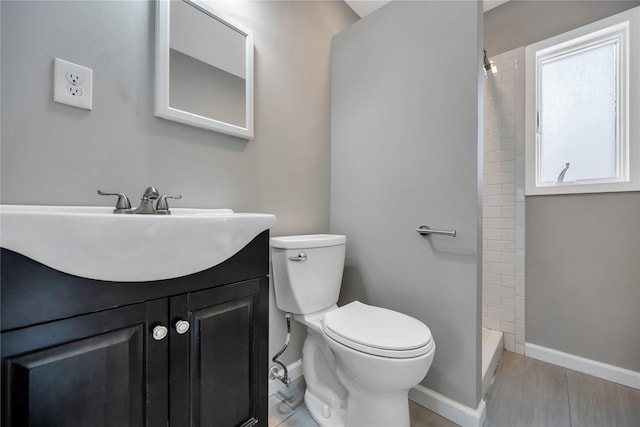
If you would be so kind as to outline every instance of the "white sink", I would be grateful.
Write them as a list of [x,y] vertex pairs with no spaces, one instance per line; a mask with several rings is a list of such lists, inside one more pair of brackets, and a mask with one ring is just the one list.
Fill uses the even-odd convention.
[[132,282],[168,279],[195,273],[214,266],[228,259],[249,243],[252,239],[275,224],[276,216],[268,214],[235,213],[230,209],[199,209],[171,208],[171,215],[150,215],[114,214],[111,207],[0,205],[0,246],[21,254],[57,270],[77,276],[100,280]]

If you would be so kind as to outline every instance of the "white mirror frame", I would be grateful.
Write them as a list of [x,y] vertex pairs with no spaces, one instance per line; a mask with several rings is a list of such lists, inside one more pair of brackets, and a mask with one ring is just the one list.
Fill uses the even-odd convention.
[[246,103],[246,127],[239,126],[171,107],[169,101],[170,92],[169,81],[170,70],[169,66],[170,30],[170,3],[178,0],[157,0],[156,19],[155,102],[155,115],[162,118],[247,139],[253,139],[253,41],[253,33],[221,17],[206,1],[196,0],[181,0],[194,5],[203,12],[246,37],[245,49],[246,59]]

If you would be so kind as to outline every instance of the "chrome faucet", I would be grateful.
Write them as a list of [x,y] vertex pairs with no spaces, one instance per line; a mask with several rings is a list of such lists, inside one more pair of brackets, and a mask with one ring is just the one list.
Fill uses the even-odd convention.
[[151,186],[145,190],[143,195],[141,199],[141,202],[137,209],[133,212],[136,214],[157,214],[156,210],[153,205],[153,201],[161,197],[158,191],[155,187]]
[[[118,196],[118,199],[114,213],[140,214],[165,215],[171,215],[167,199],[182,199],[181,195],[170,196],[166,195],[161,195],[155,187],[149,186],[144,192],[139,206],[135,210],[131,208],[131,204],[128,197],[123,193],[107,193],[97,189],[98,195]],[[153,201],[158,200],[154,208]]]

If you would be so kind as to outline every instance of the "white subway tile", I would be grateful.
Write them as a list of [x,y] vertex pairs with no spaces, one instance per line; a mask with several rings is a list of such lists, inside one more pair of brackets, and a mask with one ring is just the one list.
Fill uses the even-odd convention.
[[510,161],[515,160],[515,149],[510,149],[508,150],[501,150],[500,155],[500,161]]
[[517,153],[515,163],[516,180],[517,182],[519,177],[523,180],[519,182],[525,183],[524,182],[524,178],[525,160],[524,151],[523,149],[522,153]]
[[[483,186],[483,195],[500,195],[502,191],[502,184],[486,184],[486,182]],[[500,163],[493,163],[490,165],[500,165]],[[486,169],[485,167],[485,171],[486,173]]]
[[[504,218],[515,218],[515,207],[505,206],[504,205],[501,209],[501,216]],[[511,240],[515,239],[515,235],[513,239],[509,238],[504,240]]]
[[[514,85],[514,99],[515,107],[516,111],[520,110],[524,110],[525,106],[525,88],[526,87],[515,84],[517,85]],[[501,79],[504,80],[504,77]],[[520,128],[523,129],[524,131],[524,128]]]
[[514,89],[516,84],[515,79],[515,65],[512,61],[511,65],[510,63],[511,67],[510,69],[503,69],[502,74],[501,86],[510,85]]
[[[485,176],[485,180],[487,184],[496,184],[515,183],[515,176],[513,172],[506,173],[502,172]],[[499,156],[504,156],[505,151],[499,152]],[[508,150],[511,151],[513,150]]]
[[489,151],[488,153],[487,151],[483,161],[489,163],[500,163],[501,161],[500,153],[497,151]]
[[[525,249],[525,226],[517,225],[515,230],[516,234],[516,249]],[[517,205],[516,208],[517,210]]]
[[502,210],[500,206],[485,206],[483,209],[483,215],[488,218],[493,217],[502,217]]
[[515,316],[513,311],[492,307],[488,307],[488,316],[492,318],[513,322],[515,322]]
[[498,131],[500,135],[500,139],[503,140],[510,138],[513,139],[515,144],[515,139],[516,133],[514,124],[510,126],[506,127],[505,126],[501,127]]
[[[501,128],[507,130],[509,133],[509,137],[501,138],[502,144],[502,149],[507,150],[515,150],[516,146],[516,137],[515,130],[516,122],[514,118],[515,114],[510,114],[502,116],[501,124],[502,124]],[[504,136],[504,133],[500,134]],[[510,133],[513,132],[513,134]]]
[[483,296],[483,303],[484,303],[489,307],[493,307],[500,308],[501,304],[501,297],[496,296],[488,294]]
[[501,172],[509,172],[514,173],[516,170],[516,161],[504,161],[500,163],[501,168]]
[[513,334],[510,334],[506,333],[503,335],[504,341],[505,350],[514,352],[515,350],[515,338]]
[[525,263],[525,249],[516,249],[515,251],[516,257],[516,262],[515,262],[517,269],[516,267],[516,272],[520,273],[524,273]]
[[[511,194],[503,194],[501,197],[501,206],[505,207],[515,207],[515,195]],[[504,184],[502,185],[506,185],[508,184]],[[504,187],[503,190],[504,192]]]
[[509,288],[514,289],[514,295],[515,293],[515,275],[513,274],[501,274],[501,285]]
[[[501,229],[502,227],[502,218],[483,218],[483,226],[486,228],[490,228]],[[491,199],[491,196],[487,197]],[[485,205],[487,204],[486,202]]]
[[516,295],[519,296],[524,297],[525,295],[525,274],[521,273],[516,273],[515,278],[515,285]]
[[488,262],[487,269],[486,271],[489,273],[502,274],[502,264],[500,263],[492,262]]
[[500,262],[514,266],[515,264],[515,254],[512,252],[496,252],[500,254]]
[[[515,222],[513,218],[506,218],[504,217],[500,219],[502,229],[515,229]],[[508,250],[514,250],[515,248],[515,243],[512,243],[513,246]]]
[[484,124],[484,126],[485,130],[489,130],[498,129],[502,127],[502,121],[500,117],[495,117],[497,118],[489,118],[485,119]]
[[523,130],[518,129],[515,136],[515,148],[517,152],[517,155],[525,155],[525,134]]
[[483,319],[483,325],[487,328],[496,330],[500,330],[500,321],[499,319],[495,319],[488,317],[487,317]]
[[516,340],[517,344],[518,342],[523,344],[526,342],[525,339],[525,321],[523,320],[516,320]]
[[520,48],[516,48],[502,53],[498,55],[495,56],[499,58],[500,62],[501,61],[513,60],[513,58],[517,57]]
[[520,88],[516,87],[516,109],[514,114],[515,118],[514,124],[516,128],[516,134],[520,131],[524,131],[525,127],[525,119],[524,108],[520,108],[521,99],[519,95],[520,91],[524,92],[524,88]]
[[[500,208],[502,205],[502,200],[503,200],[501,195],[486,195],[486,197],[483,197],[484,204],[484,208],[491,206],[492,207],[496,207]],[[501,189],[501,184],[497,184],[498,185]]]
[[487,294],[496,296],[501,297],[511,298],[515,298],[515,292],[514,288],[499,285],[487,284]]
[[525,220],[525,215],[526,217],[525,210],[526,209],[522,209],[520,210],[516,209],[516,215],[515,224],[518,225],[524,226],[526,225]]
[[[501,240],[508,241],[514,241],[515,243],[515,230],[511,229],[503,229],[502,232]],[[511,263],[515,264],[515,258]],[[507,208],[502,208],[503,210]]]
[[[501,142],[498,138],[493,140],[487,140],[484,144],[484,154],[488,153],[500,151],[502,147],[501,146]],[[486,162],[486,158],[485,161],[483,162]]]
[[511,202],[511,200],[515,194],[515,184],[507,183],[503,184],[502,185],[501,190],[501,194],[504,195],[510,195],[513,196],[509,198],[509,202]]
[[515,303],[515,318],[519,320],[525,320],[525,298],[521,296],[516,296]]
[[[501,278],[500,274],[489,273],[485,271],[484,273],[483,271],[483,283],[487,283],[487,293],[495,295],[494,290],[490,289],[491,284],[492,285],[500,285],[501,283]],[[498,295],[496,296],[500,296],[502,295]]]
[[501,76],[499,72],[493,73],[486,72],[485,76],[488,88],[494,89],[500,84],[501,80]]
[[[500,304],[498,307],[502,308],[502,309],[511,311],[515,311],[516,305],[516,303],[514,299],[508,298],[503,298],[505,297],[501,298],[500,299]],[[495,306],[497,305],[492,305]]]
[[488,244],[487,248],[488,250],[504,252],[513,252],[515,249],[515,242],[511,241],[492,240],[487,242]]
[[[500,229],[486,228],[483,231],[483,238],[489,240],[500,240],[502,236],[502,230]],[[492,208],[485,208],[485,212],[486,210],[487,209],[494,209]],[[490,252],[492,251],[487,251]]]
[[501,320],[500,323],[501,327],[501,331],[505,332],[503,333],[508,333],[515,334],[515,324],[516,323],[503,320]]
[[[501,257],[502,253],[501,252],[491,251],[483,251],[483,260],[484,260],[488,262],[490,261],[497,262],[501,261]],[[483,231],[486,232],[486,230]],[[498,231],[500,230],[495,230]]]

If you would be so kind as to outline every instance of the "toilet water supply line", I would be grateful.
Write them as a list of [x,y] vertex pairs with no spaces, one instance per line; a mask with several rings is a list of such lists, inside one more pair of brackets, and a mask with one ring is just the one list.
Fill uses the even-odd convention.
[[287,312],[285,314],[287,326],[287,332],[284,345],[280,351],[272,358],[272,362],[273,362],[281,366],[283,371],[283,374],[280,373],[277,366],[272,366],[270,369],[270,379],[277,379],[279,380],[288,387],[291,382],[288,375],[288,370],[286,366],[277,358],[282,355],[289,345],[291,333],[291,313]]

